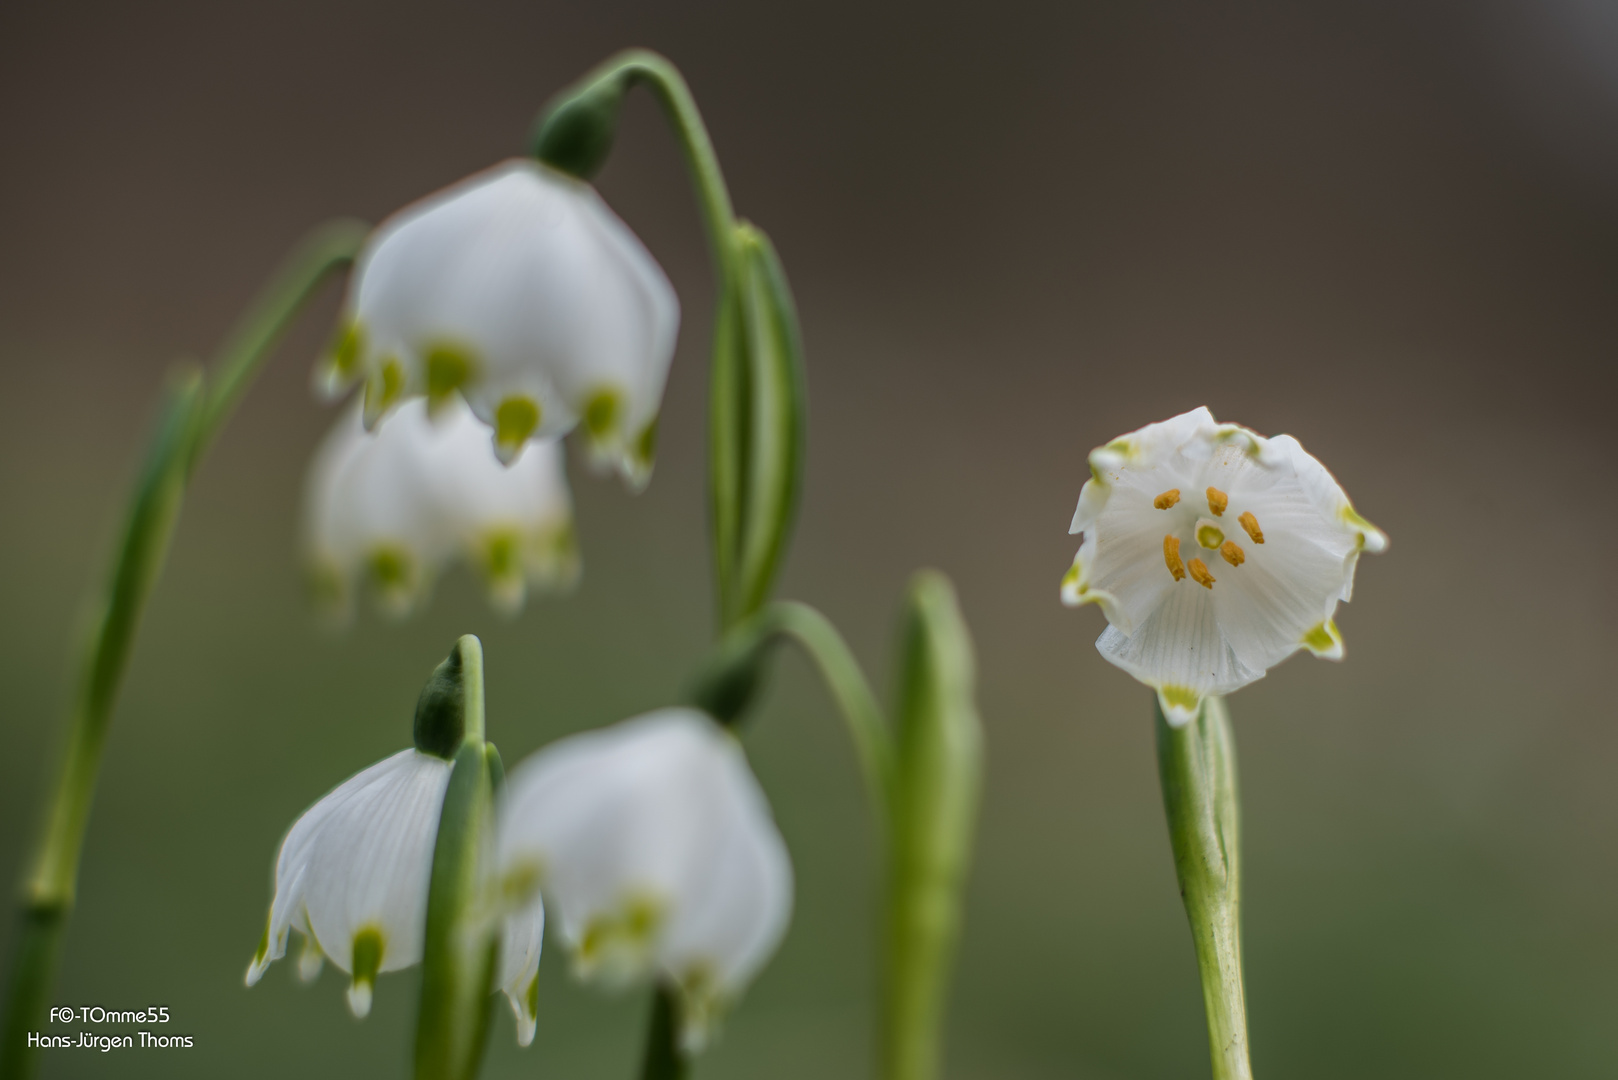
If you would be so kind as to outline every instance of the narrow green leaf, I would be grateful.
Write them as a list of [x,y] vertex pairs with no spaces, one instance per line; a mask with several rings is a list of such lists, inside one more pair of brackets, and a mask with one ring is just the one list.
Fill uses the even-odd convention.
[[795,306],[784,270],[768,237],[756,227],[744,222],[737,230],[742,272],[741,306],[746,337],[744,403],[748,418],[744,426],[743,497],[737,588],[742,613],[750,614],[767,602],[791,529],[801,486],[805,423],[805,399],[803,353]]

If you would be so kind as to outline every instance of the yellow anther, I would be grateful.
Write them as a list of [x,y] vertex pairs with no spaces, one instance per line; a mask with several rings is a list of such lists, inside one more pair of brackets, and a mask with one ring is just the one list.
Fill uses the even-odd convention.
[[1229,499],[1225,492],[1211,486],[1206,489],[1206,495],[1211,513],[1217,517],[1222,515],[1228,506]]
[[1193,580],[1211,590],[1216,580],[1209,571],[1205,563],[1200,558],[1192,558],[1188,564],[1189,574]]
[[1239,516],[1238,521],[1254,543],[1262,545],[1265,541],[1263,533],[1255,516],[1250,512],[1244,512]]
[[1176,536],[1166,535],[1163,544],[1164,559],[1167,567],[1176,582],[1186,577],[1187,573],[1186,568],[1179,554],[1180,541]]
[[1239,546],[1231,541],[1227,541],[1220,547],[1220,555],[1233,567],[1238,566],[1245,562],[1245,554]]
[[1176,505],[1180,500],[1180,489],[1170,489],[1156,496],[1153,501],[1154,507],[1161,510],[1166,510]]

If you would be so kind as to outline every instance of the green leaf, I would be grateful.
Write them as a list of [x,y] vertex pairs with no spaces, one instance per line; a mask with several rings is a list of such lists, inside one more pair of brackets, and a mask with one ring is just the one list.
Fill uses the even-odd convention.
[[805,399],[803,353],[795,306],[784,270],[766,234],[745,222],[737,230],[741,267],[741,308],[746,347],[743,354],[746,366],[742,403],[745,410],[741,524],[738,555],[738,594],[742,613],[751,614],[767,601],[791,531],[801,485],[805,422]]

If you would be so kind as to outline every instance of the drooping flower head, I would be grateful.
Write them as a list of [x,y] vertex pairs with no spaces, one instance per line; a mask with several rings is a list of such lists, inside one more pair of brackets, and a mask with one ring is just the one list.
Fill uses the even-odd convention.
[[247,986],[256,984],[270,964],[284,955],[289,929],[297,929],[305,939],[298,972],[307,980],[316,976],[325,957],[351,977],[347,1003],[357,1018],[369,1014],[375,976],[417,964],[422,958],[428,886],[439,815],[452,766],[448,760],[410,748],[365,769],[325,796],[298,819],[284,840],[276,862],[274,895],[265,933],[246,975]]
[[1337,603],[1351,598],[1358,555],[1385,550],[1387,537],[1357,513],[1332,475],[1291,436],[1263,437],[1236,424],[1219,424],[1204,407],[1115,439],[1090,453],[1091,479],[1084,484],[1070,532],[1083,534],[1081,547],[1062,582],[1062,598],[1067,605],[1100,604],[1110,624],[1096,643],[1105,658],[1156,689],[1166,718],[1177,725],[1195,718],[1205,695],[1228,693],[1262,677],[1268,669],[1301,648],[1330,659],[1341,658],[1344,644],[1333,619]]
[[510,462],[527,440],[560,437],[581,422],[594,460],[615,466],[634,484],[644,483],[653,459],[656,420],[678,330],[679,308],[674,291],[652,256],[588,184],[531,160],[510,160],[407,207],[381,225],[357,263],[347,304],[345,328],[316,385],[332,395],[362,377],[368,425],[404,398],[425,394],[436,406],[459,391],[493,432],[497,454]]
[[550,905],[580,977],[613,985],[660,975],[679,989],[683,1039],[689,1050],[703,1045],[715,1016],[739,994],[779,944],[790,916],[792,889],[791,863],[768,806],[736,740],[704,714],[690,709],[668,709],[559,741],[520,764],[510,775],[499,814],[496,864],[505,882],[540,886]]
[[480,573],[495,607],[509,613],[520,609],[529,588],[554,589],[570,586],[579,572],[571,506],[560,445],[554,440],[528,443],[509,467],[503,467],[489,452],[486,430],[461,400],[446,401],[436,417],[428,417],[425,401],[408,401],[367,433],[361,424],[357,405],[343,414],[312,462],[306,494],[303,546],[319,598],[336,613],[347,614],[359,583],[366,582],[382,610],[396,617],[410,612],[426,595],[442,566],[459,555]]

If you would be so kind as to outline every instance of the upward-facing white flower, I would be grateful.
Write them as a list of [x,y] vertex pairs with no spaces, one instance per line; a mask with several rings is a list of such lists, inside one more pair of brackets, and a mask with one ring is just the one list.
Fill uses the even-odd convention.
[[1096,643],[1104,657],[1157,689],[1166,719],[1178,725],[1195,718],[1203,696],[1227,693],[1262,677],[1268,669],[1302,647],[1331,660],[1342,657],[1342,639],[1333,620],[1337,602],[1350,599],[1358,555],[1385,550],[1387,537],[1357,513],[1331,474],[1290,436],[1265,438],[1235,424],[1218,424],[1204,407],[1113,440],[1090,454],[1091,478],[1083,487],[1070,532],[1083,534],[1082,546],[1061,585],[1067,605],[1100,604],[1110,624]]
[[405,208],[380,226],[357,263],[347,305],[347,324],[331,359],[317,377],[322,388],[336,393],[358,376],[366,379],[366,417],[370,423],[404,397],[425,394],[437,404],[459,390],[494,433],[497,452],[509,462],[528,439],[562,436],[582,420],[595,459],[614,464],[635,484],[643,481],[651,465],[657,414],[677,334],[679,313],[676,295],[656,262],[590,185],[530,160],[511,160]]
[[528,444],[509,467],[502,467],[488,451],[486,429],[457,398],[429,418],[425,401],[408,402],[367,433],[355,408],[345,411],[312,462],[306,495],[304,547],[320,597],[341,614],[350,608],[357,581],[367,580],[384,612],[405,615],[425,596],[441,567],[458,554],[482,574],[492,602],[507,613],[521,609],[528,587],[561,588],[573,583],[579,570],[571,507],[560,445],[553,440]]
[[737,996],[778,945],[791,913],[792,873],[784,843],[737,741],[704,714],[691,709],[668,709],[559,741],[520,764],[510,775],[499,813],[496,865],[507,884],[537,883],[544,892],[581,976],[615,984],[654,974],[670,980],[680,991],[683,1039],[689,1049],[700,1047],[717,1012]]

